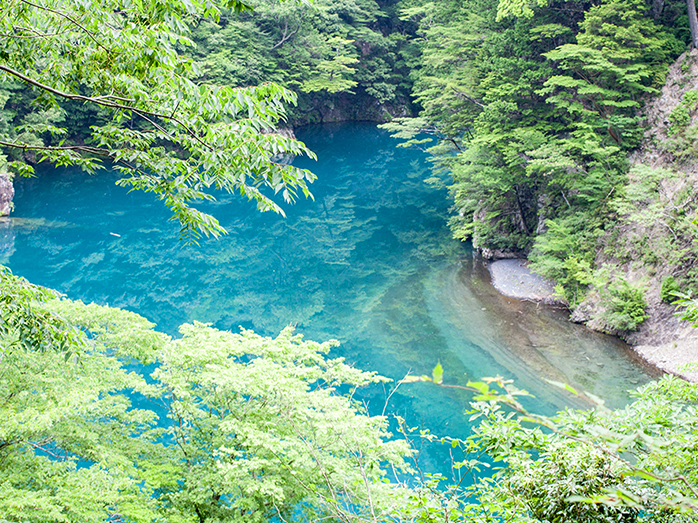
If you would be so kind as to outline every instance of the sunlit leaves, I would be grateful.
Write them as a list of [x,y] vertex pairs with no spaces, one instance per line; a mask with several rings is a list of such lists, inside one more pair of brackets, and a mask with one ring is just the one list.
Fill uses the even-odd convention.
[[356,69],[350,66],[358,64],[359,60],[349,54],[350,47],[348,47],[353,41],[336,36],[332,36],[327,39],[326,45],[329,51],[328,56],[316,66],[318,74],[305,81],[300,89],[305,92],[320,91],[324,90],[330,93],[345,91],[351,92],[350,89],[356,86],[358,83],[350,78]]
[[61,318],[46,312],[39,304],[55,299],[59,294],[52,290],[30,284],[24,279],[13,275],[7,268],[0,266],[0,343],[4,353],[18,348],[27,351],[53,351],[61,353],[66,359],[76,352],[84,350],[84,341],[72,325]]
[[[152,391],[143,378],[127,371],[112,354],[120,354],[129,362],[136,358],[146,362],[154,357],[153,334],[146,324],[145,329],[128,312],[73,303],[73,312],[86,312],[84,324],[77,322],[71,310],[61,310],[59,301],[49,292],[3,272],[2,284],[5,301],[0,311],[0,390],[0,516],[11,521],[23,520],[30,515],[35,521],[75,521],[106,520],[118,514],[133,521],[152,521],[155,515],[148,490],[144,489],[136,472],[136,461],[157,455],[159,447],[152,441],[159,433],[151,430],[154,413],[133,408],[123,394],[123,390],[136,390],[146,395]],[[29,328],[35,329],[29,337],[23,334]],[[127,323],[130,329],[120,330]]]
[[[398,466],[408,453],[403,443],[382,441],[387,437],[385,419],[369,418],[355,402],[333,391],[341,385],[360,386],[383,378],[351,368],[340,360],[326,359],[324,355],[336,342],[322,343],[306,342],[288,328],[275,339],[260,337],[249,331],[234,334],[195,324],[182,326],[183,338],[173,343],[162,354],[162,367],[153,375],[171,391],[168,413],[173,437],[182,446],[181,471],[184,483],[161,493],[161,501],[184,512],[197,503],[209,514],[244,513],[286,516],[299,502],[306,506],[304,518],[311,519],[311,513],[361,512],[367,496],[373,496],[375,510],[385,511],[391,508],[384,495],[392,488],[380,483],[382,462]],[[355,506],[342,508],[334,505],[350,498]],[[201,489],[212,494],[201,498]]]
[[497,20],[500,20],[510,16],[530,18],[533,16],[535,7],[541,7],[548,4],[547,0],[535,0],[535,2],[531,2],[524,0],[500,0],[497,7]]
[[[473,434],[465,440],[444,438],[443,442],[462,449],[468,454],[461,466],[481,467],[481,452],[506,465],[471,489],[456,489],[457,496],[457,513],[482,511],[482,520],[533,521],[577,521],[607,523],[627,520],[653,522],[672,521],[693,522],[698,509],[698,477],[696,473],[697,387],[673,377],[668,377],[640,389],[635,395],[635,401],[625,408],[614,411],[605,408],[602,401],[559,382],[548,382],[576,396],[589,398],[597,407],[590,410],[567,410],[551,417],[530,413],[518,399],[529,395],[502,378],[488,378],[462,386],[440,383],[441,387],[470,390],[476,392],[469,419],[480,421]],[[426,376],[419,378],[408,376],[403,382],[436,381]],[[454,509],[442,505],[440,515]],[[476,515],[471,513],[468,520],[480,521]],[[433,440],[432,434],[423,434],[426,439]]]
[[[287,327],[276,339],[261,337],[247,330],[238,335],[197,323],[181,327],[182,338],[174,340],[153,330],[153,325],[138,315],[123,310],[54,299],[53,294],[4,273],[2,280],[10,307],[0,307],[4,328],[0,337],[0,517],[23,521],[29,515],[38,521],[91,521],[122,517],[135,522],[198,520],[201,515],[233,521],[265,521],[277,517],[313,521],[330,516],[361,521],[375,513],[382,520],[399,510],[403,486],[387,481],[385,466],[404,471],[411,452],[403,440],[390,441],[386,417],[370,417],[350,395],[356,387],[389,380],[370,372],[363,372],[326,355],[337,342],[308,342]],[[12,320],[19,309],[24,319],[32,319],[30,307],[42,312],[42,321],[54,321],[63,328],[44,330],[45,346],[29,339],[27,346],[16,347],[15,340],[23,326]],[[58,347],[65,327],[75,334],[68,341],[69,359]],[[147,382],[142,363],[159,363]],[[141,364],[139,373],[124,368],[135,362]],[[294,514],[299,506],[303,507],[301,519]],[[153,409],[141,411],[132,402]]]

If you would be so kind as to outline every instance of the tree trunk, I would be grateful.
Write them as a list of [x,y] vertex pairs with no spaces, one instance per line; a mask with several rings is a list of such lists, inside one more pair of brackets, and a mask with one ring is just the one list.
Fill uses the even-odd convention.
[[696,14],[695,0],[687,0],[687,9],[688,13],[689,23],[691,34],[691,48],[693,49],[698,48],[698,18]]
[[524,212],[523,206],[519,195],[519,191],[517,187],[514,187],[514,192],[516,196],[516,200],[518,212],[516,214],[518,221],[517,227],[520,232],[524,232],[527,236],[531,236],[531,232],[526,222],[526,218]]

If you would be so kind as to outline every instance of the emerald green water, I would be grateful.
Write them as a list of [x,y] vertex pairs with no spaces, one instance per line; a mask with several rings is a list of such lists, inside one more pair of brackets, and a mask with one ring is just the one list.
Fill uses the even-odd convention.
[[[468,246],[451,239],[445,224],[449,204],[443,180],[433,179],[424,154],[394,147],[396,143],[370,123],[308,127],[296,133],[320,158],[319,162],[297,161],[313,170],[319,178],[312,188],[316,201],[304,200],[286,208],[287,218],[257,212],[252,204],[226,194],[209,207],[231,234],[188,247],[178,241],[178,228],[164,208],[149,195],[132,193],[114,185],[117,176],[109,172],[90,177],[78,171],[44,169],[37,178],[17,181],[14,218],[0,226],[0,262],[33,282],[60,290],[70,298],[122,307],[142,314],[173,336],[179,324],[196,319],[226,329],[251,328],[261,334],[274,335],[290,322],[310,340],[340,339],[342,346],[335,352],[359,367],[399,380],[406,374],[428,374],[440,360],[448,382],[465,384],[467,380],[498,374],[514,380],[537,397],[531,406],[548,414],[567,405],[586,407],[545,383],[544,378],[565,382],[606,399],[611,407],[626,403],[627,391],[655,377],[622,342],[567,322],[564,312],[502,297],[492,288],[486,268]],[[462,413],[470,401],[468,395],[423,384],[401,385],[385,406],[389,388],[374,387],[361,395],[371,413],[397,413],[439,435],[467,436],[469,427]],[[422,458],[424,469],[448,473],[449,449],[429,447]]]

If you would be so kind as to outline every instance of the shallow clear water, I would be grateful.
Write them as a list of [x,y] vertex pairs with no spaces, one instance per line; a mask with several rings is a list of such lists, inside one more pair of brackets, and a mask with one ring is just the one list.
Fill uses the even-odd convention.
[[[318,155],[320,162],[298,161],[319,175],[312,189],[316,201],[304,200],[286,208],[287,217],[257,213],[252,204],[226,194],[208,208],[230,232],[219,240],[203,240],[200,246],[186,246],[178,241],[178,229],[164,208],[149,195],[132,193],[114,185],[115,174],[105,173],[90,177],[78,171],[45,169],[37,179],[17,180],[14,218],[0,226],[0,262],[35,283],[55,288],[75,299],[122,307],[142,314],[173,336],[179,324],[196,319],[226,329],[251,328],[261,334],[274,335],[290,322],[310,340],[340,339],[342,346],[335,352],[362,369],[373,370],[397,380],[408,374],[429,374],[437,361],[443,364],[447,382],[464,384],[469,379],[501,374],[537,396],[531,407],[548,414],[566,405],[587,406],[545,383],[544,378],[565,382],[606,399],[611,407],[626,403],[629,390],[655,377],[622,342],[567,322],[565,312],[503,297],[492,288],[486,268],[468,246],[451,239],[445,224],[449,204],[443,180],[433,179],[425,156],[418,151],[399,149],[387,135],[368,123],[309,127],[297,133]],[[468,395],[423,384],[402,385],[390,399],[386,412],[398,413],[440,435],[466,436],[469,427],[462,413],[469,401]],[[449,449],[430,447],[421,459],[425,469],[448,472]],[[378,387],[362,392],[371,413],[382,413],[389,390]]]

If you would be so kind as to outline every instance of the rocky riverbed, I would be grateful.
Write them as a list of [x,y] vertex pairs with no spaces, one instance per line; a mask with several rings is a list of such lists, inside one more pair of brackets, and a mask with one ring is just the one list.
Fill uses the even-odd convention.
[[[675,316],[670,312],[661,323],[667,331],[662,334],[657,332],[652,336],[630,335],[626,337],[633,350],[649,363],[665,372],[677,375],[689,381],[698,382],[698,330],[683,322],[679,322]],[[502,259],[492,262],[488,266],[494,287],[503,295],[514,298],[539,302],[547,304],[560,304],[559,300],[555,298],[553,284],[530,270],[527,265],[527,261],[523,259]],[[653,323],[657,323],[657,314],[652,314]]]

